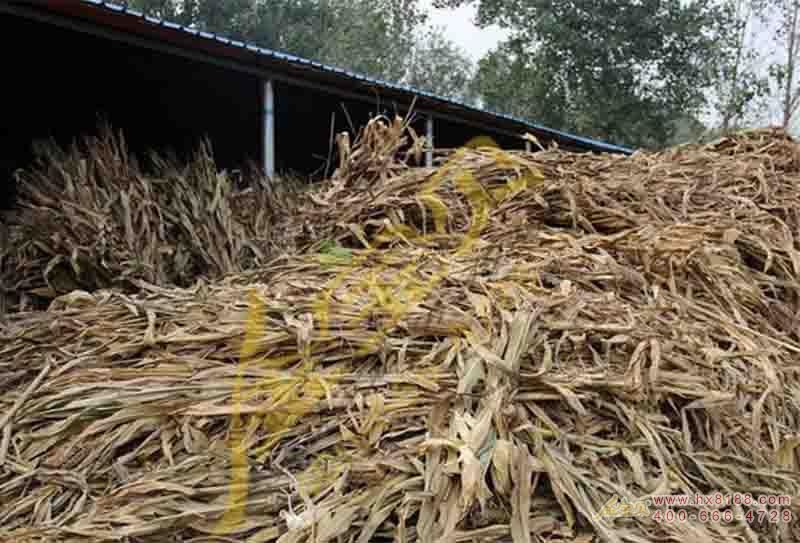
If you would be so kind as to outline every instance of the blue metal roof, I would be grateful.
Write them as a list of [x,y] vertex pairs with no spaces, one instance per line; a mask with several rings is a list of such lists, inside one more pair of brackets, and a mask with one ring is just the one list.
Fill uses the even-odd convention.
[[454,99],[441,96],[400,84],[387,82],[314,61],[301,57],[265,48],[235,40],[213,33],[202,31],[150,16],[116,3],[99,0],[79,0],[80,2],[115,12],[139,18],[153,24],[183,32],[194,37],[218,42],[227,47],[245,49],[266,57],[287,63],[309,67],[357,82],[364,82],[388,89],[419,96],[458,108],[476,113],[486,114],[515,123],[536,132],[543,133],[567,142],[571,142],[595,150],[616,153],[631,154],[633,149],[580,136],[543,126],[518,117],[476,107]]

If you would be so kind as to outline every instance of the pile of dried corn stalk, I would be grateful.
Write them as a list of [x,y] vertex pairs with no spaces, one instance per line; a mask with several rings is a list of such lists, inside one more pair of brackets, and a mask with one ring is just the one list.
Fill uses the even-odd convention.
[[42,306],[57,296],[78,289],[118,288],[129,290],[137,279],[160,285],[189,286],[199,278],[215,277],[261,265],[277,247],[271,223],[287,207],[286,194],[278,194],[264,182],[244,191],[236,191],[229,175],[218,172],[206,144],[186,166],[153,154],[146,169],[128,152],[124,138],[103,126],[97,136],[87,137],[65,150],[50,142],[40,147],[36,166],[19,174],[19,205],[8,221],[9,238],[0,251],[0,311]]
[[[442,155],[437,169],[409,169],[383,156],[403,147],[379,138],[404,138],[400,125],[377,119],[346,154],[334,178],[306,197],[287,231],[312,249],[245,273],[183,289],[140,283],[140,293],[74,292],[56,299],[48,311],[12,314],[3,325],[0,357],[0,538],[13,541],[402,542],[720,542],[797,541],[800,511],[800,383],[798,202],[800,178],[799,146],[777,132],[751,132],[710,145],[623,157],[571,154],[556,150],[530,154],[485,148]],[[657,494],[713,494],[787,495],[794,500],[782,522],[675,520],[609,514],[609,499],[640,500]],[[743,516],[754,507],[734,505],[730,514]]]

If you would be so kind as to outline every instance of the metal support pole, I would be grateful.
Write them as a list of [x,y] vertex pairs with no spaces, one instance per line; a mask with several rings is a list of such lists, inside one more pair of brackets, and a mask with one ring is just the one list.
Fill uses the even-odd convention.
[[426,151],[426,167],[432,167],[433,165],[434,133],[434,123],[433,116],[429,115],[426,120],[426,137],[428,148]]
[[532,150],[532,146],[530,141],[529,140],[525,140],[525,151],[527,152],[531,152]]
[[271,179],[275,176],[275,125],[274,94],[273,83],[271,79],[263,80],[262,105],[263,118],[262,137],[262,147],[263,166],[264,174]]

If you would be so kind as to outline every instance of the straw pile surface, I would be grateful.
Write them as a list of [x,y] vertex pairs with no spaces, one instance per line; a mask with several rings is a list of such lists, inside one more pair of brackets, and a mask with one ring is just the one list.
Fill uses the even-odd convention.
[[18,209],[7,219],[10,234],[0,252],[0,296],[7,310],[23,310],[29,307],[44,307],[53,298],[76,289],[91,290],[114,287],[131,291],[138,279],[160,285],[189,286],[200,277],[211,278],[261,265],[276,248],[271,222],[287,207],[286,195],[277,193],[262,182],[244,192],[236,191],[230,176],[217,170],[207,145],[202,145],[188,165],[152,154],[147,168],[142,168],[127,148],[124,138],[103,126],[97,136],[87,137],[65,150],[50,142],[40,146],[35,167],[18,175],[19,196]]
[[[436,169],[408,169],[396,160],[405,126],[377,119],[353,146],[341,141],[343,162],[331,180],[309,195],[283,231],[311,249],[255,270],[182,289],[142,285],[140,293],[76,292],[58,298],[47,311],[12,314],[4,325],[0,361],[0,540],[57,541],[438,542],[771,542],[799,540],[800,383],[798,211],[800,156],[797,145],[779,132],[752,132],[710,144],[626,157],[569,154],[555,149],[529,155],[486,148],[449,153]],[[608,500],[712,492],[789,496],[793,504],[774,514],[736,519],[759,507],[732,504],[717,511],[730,521],[685,517],[684,521],[615,514]]]

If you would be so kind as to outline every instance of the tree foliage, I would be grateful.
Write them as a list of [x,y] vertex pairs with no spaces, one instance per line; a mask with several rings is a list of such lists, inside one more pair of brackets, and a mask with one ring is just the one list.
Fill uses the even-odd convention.
[[473,84],[474,91],[480,98],[484,107],[490,110],[530,119],[545,125],[560,126],[569,115],[567,108],[567,98],[563,93],[563,87],[551,84],[547,77],[537,69],[537,51],[530,51],[521,40],[510,40],[501,44],[479,61],[476,75]]
[[415,49],[418,30],[426,22],[427,14],[418,0],[130,0],[129,5],[147,13],[208,31],[221,33],[258,44],[264,47],[288,52],[376,77],[397,81],[404,79],[410,71],[412,61],[410,52]]
[[756,49],[753,29],[764,16],[764,0],[727,0],[720,5],[725,12],[726,26],[718,33],[721,45],[717,51],[717,57],[713,63],[714,75],[716,80],[712,102],[717,116],[718,133],[723,134],[740,129],[754,120],[764,107],[769,88],[767,77],[761,68],[764,56]]
[[[481,62],[477,85],[487,104],[497,109],[511,111],[523,109],[525,116],[562,128],[629,145],[660,146],[670,140],[675,119],[698,115],[707,101],[707,91],[714,81],[712,63],[720,46],[719,33],[726,23],[726,12],[713,0],[579,0],[478,0],[478,25],[496,24],[512,31],[512,37]],[[438,4],[453,6],[467,3],[472,0],[443,0]]]
[[476,99],[473,89],[472,81],[474,69],[473,63],[467,53],[447,39],[443,37],[443,30],[438,28],[430,28],[421,33],[411,50],[407,72],[403,80],[407,85],[436,94],[453,98],[469,103],[475,103]]
[[777,57],[770,66],[769,70],[770,76],[778,92],[782,127],[790,128],[800,107],[800,77],[798,63],[800,59],[800,0],[760,0],[765,2],[768,12],[774,19],[775,32],[773,40]]

